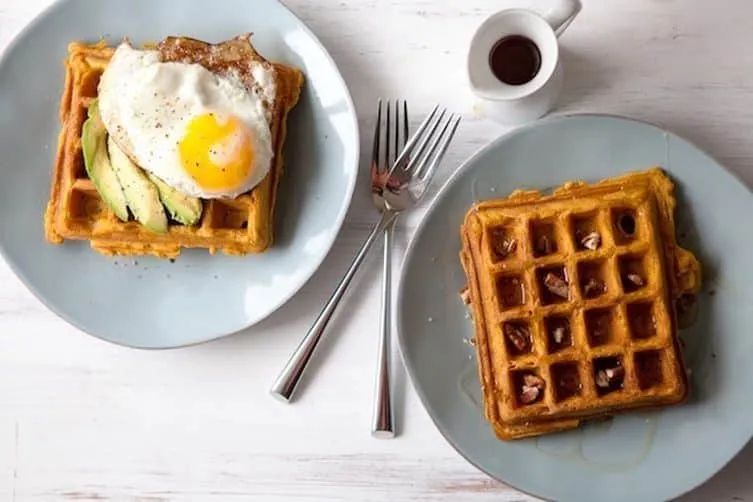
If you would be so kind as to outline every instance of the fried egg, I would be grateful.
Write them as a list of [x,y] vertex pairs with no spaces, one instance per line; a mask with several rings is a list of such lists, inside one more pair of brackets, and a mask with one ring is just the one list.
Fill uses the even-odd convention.
[[253,90],[247,88],[238,77],[214,74],[199,64],[162,62],[158,51],[135,49],[125,42],[118,46],[100,81],[98,89],[100,115],[107,131],[134,162],[185,195],[207,199],[218,198],[233,198],[252,189],[263,180],[271,168],[274,151],[268,116],[264,101],[274,99],[274,71],[259,64],[251,70],[256,82]]

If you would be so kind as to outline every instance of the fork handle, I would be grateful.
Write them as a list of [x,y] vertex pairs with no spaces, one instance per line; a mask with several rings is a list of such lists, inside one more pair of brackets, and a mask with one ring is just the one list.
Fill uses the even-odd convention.
[[392,256],[392,244],[395,220],[393,220],[384,231],[384,249],[382,295],[376,386],[371,435],[376,438],[394,438],[394,420],[392,404],[390,379],[391,339],[391,300]]
[[332,317],[356,273],[376,241],[378,236],[383,232],[386,227],[394,221],[396,213],[384,211],[381,218],[363,244],[345,274],[309,330],[272,386],[271,391],[272,395],[288,402],[290,401]]

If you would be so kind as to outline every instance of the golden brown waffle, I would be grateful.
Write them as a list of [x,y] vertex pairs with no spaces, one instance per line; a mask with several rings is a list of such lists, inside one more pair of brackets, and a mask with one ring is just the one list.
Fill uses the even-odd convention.
[[274,102],[266,102],[265,106],[270,115],[275,154],[271,171],[260,184],[249,192],[231,200],[206,200],[200,223],[192,227],[172,223],[165,234],[154,233],[135,221],[121,222],[101,199],[84,168],[81,144],[81,132],[89,104],[96,98],[99,79],[114,51],[103,42],[93,45],[74,42],[69,45],[64,89],[60,109],[61,130],[53,175],[50,200],[45,215],[45,234],[48,242],[61,243],[68,239],[90,241],[92,248],[106,255],[127,255],[148,254],[164,258],[177,256],[183,248],[206,248],[211,254],[219,250],[234,255],[263,252],[271,246],[273,238],[273,218],[277,188],[283,168],[283,146],[285,141],[287,116],[297,103],[303,83],[303,74],[296,68],[267,61],[253,49],[249,35],[243,35],[231,40],[214,45],[188,38],[171,37],[151,47],[159,50],[164,61],[179,61],[200,64],[216,74],[234,71],[250,89],[253,84],[248,63],[254,61],[275,68],[277,90]]
[[485,412],[499,438],[512,439],[574,428],[584,420],[596,419],[638,408],[664,406],[681,402],[687,394],[688,384],[677,337],[675,301],[683,295],[699,291],[701,266],[691,253],[679,247],[675,241],[673,184],[660,169],[655,168],[592,184],[572,181],[546,197],[538,192],[516,192],[507,199],[479,203],[468,212],[461,230],[463,246],[460,258],[468,278]]

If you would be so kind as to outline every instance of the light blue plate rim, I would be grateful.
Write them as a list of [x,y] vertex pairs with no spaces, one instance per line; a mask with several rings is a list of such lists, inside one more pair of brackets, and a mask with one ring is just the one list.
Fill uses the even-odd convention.
[[[450,434],[433,408],[420,381],[416,378],[416,371],[410,358],[406,357],[406,337],[409,337],[403,325],[406,313],[405,292],[407,277],[410,273],[408,265],[416,259],[416,247],[427,226],[432,224],[429,217],[458,180],[468,171],[472,170],[479,159],[513,137],[537,128],[574,119],[608,119],[627,122],[653,129],[658,132],[672,135],[715,163],[721,168],[724,174],[729,176],[737,183],[749,190],[750,188],[737,173],[726,168],[705,150],[686,138],[670,130],[647,121],[623,115],[593,112],[576,112],[553,115],[516,128],[494,139],[480,147],[457,168],[440,187],[428,206],[407,247],[403,258],[397,294],[396,315],[398,350],[412,386],[435,427],[455,451],[470,464],[488,476],[524,494],[543,500],[554,501],[531,488],[522,488],[487,469]],[[745,434],[746,438],[731,453],[728,458],[705,476],[697,479],[694,484],[689,484],[682,490],[669,496],[666,500],[674,500],[690,493],[705,484],[726,467],[745,447],[753,436],[753,419]]]

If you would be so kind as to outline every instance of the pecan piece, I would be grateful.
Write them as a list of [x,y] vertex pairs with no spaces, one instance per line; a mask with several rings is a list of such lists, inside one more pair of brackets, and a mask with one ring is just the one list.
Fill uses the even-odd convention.
[[513,253],[517,247],[517,243],[515,239],[508,237],[503,229],[494,229],[491,234],[492,246],[495,254],[500,258],[505,258]]
[[559,345],[563,343],[566,332],[566,330],[564,326],[557,326],[553,331],[553,339],[555,343]]
[[606,289],[605,285],[602,281],[595,278],[589,278],[584,286],[583,290],[586,297],[598,296],[604,293]]
[[505,335],[515,348],[517,351],[521,353],[529,351],[531,346],[530,335],[527,328],[523,326],[509,323],[504,325],[504,331]]
[[613,368],[600,369],[597,374],[596,381],[597,386],[604,388],[609,388],[613,386],[621,384],[624,377],[624,368],[621,366],[617,366]]
[[539,397],[540,391],[537,387],[530,387],[524,386],[520,395],[520,399],[523,404],[530,404],[536,401]]
[[599,233],[595,232],[591,232],[580,239],[580,242],[583,247],[590,250],[594,250],[598,249],[601,243],[601,238]]
[[641,287],[645,285],[645,281],[644,280],[639,274],[633,273],[628,273],[626,277],[628,281],[634,285],[634,286]]
[[524,386],[528,386],[537,387],[543,390],[545,384],[544,380],[536,375],[528,373],[530,374],[525,374],[523,378],[523,382]]
[[545,386],[544,380],[537,376],[532,374],[525,374],[523,377],[523,384],[521,388],[520,399],[521,403],[526,404],[530,404],[536,402],[540,397]]
[[544,278],[544,284],[549,291],[553,294],[562,298],[566,299],[569,297],[568,286],[566,281],[552,272],[548,272]]

